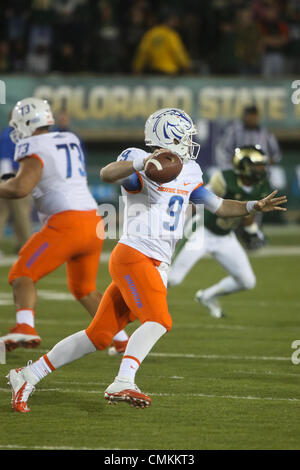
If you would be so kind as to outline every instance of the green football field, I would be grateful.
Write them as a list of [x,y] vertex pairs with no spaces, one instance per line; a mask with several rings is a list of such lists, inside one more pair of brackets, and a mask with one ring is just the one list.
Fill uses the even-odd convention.
[[[125,404],[110,407],[103,397],[104,390],[113,380],[118,370],[120,357],[111,357],[105,352],[97,352],[54,372],[41,382],[29,402],[31,413],[19,414],[10,409],[11,394],[5,376],[11,368],[19,367],[47,352],[54,344],[66,336],[85,328],[89,322],[89,315],[68,295],[64,266],[39,283],[38,287],[40,295],[36,315],[36,327],[42,338],[40,348],[33,350],[19,349],[7,354],[7,363],[0,366],[0,449],[187,449],[300,449],[300,366],[292,363],[292,342],[300,339],[300,292],[299,279],[300,267],[299,236],[274,236],[265,256],[250,257],[257,277],[257,286],[254,290],[228,296],[222,300],[227,317],[223,319],[214,319],[192,299],[196,290],[218,281],[225,273],[212,259],[203,259],[190,273],[182,285],[169,291],[168,296],[170,310],[174,323],[173,330],[160,340],[146,359],[137,375],[137,385],[152,397],[152,406],[147,409],[133,409]],[[4,334],[15,322],[14,308],[11,301],[11,292],[6,279],[9,266],[1,266],[0,271],[0,333]],[[101,263],[97,285],[102,291],[109,282],[107,263]],[[129,332],[136,328],[137,323],[130,325]],[[109,243],[103,250],[109,251]]]

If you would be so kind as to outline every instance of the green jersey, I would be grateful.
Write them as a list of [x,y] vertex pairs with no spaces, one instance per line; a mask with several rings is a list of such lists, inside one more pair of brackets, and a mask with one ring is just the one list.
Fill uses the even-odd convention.
[[[250,187],[243,185],[238,175],[233,170],[229,169],[230,170],[219,171],[214,174],[208,184],[210,190],[211,190],[219,196],[225,199],[229,199],[242,201],[259,200],[267,196],[271,191],[271,189],[267,178],[257,183]],[[204,224],[207,229],[218,235],[227,235],[233,230],[235,230],[239,224],[241,219],[240,217],[228,218],[222,218],[206,210],[204,212]]]

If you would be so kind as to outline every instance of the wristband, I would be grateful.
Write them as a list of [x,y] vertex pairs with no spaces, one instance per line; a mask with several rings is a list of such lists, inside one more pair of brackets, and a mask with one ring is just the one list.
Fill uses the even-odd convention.
[[140,160],[136,159],[137,160],[133,160],[133,167],[135,171],[142,171],[144,168],[144,160]]
[[249,214],[256,212],[255,205],[258,201],[254,200],[256,201],[248,201],[246,204],[246,209]]

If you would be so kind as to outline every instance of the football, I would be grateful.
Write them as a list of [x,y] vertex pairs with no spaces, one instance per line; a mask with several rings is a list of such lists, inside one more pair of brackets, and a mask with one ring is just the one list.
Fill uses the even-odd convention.
[[166,149],[158,150],[146,163],[145,168],[145,173],[148,178],[153,181],[159,184],[167,183],[175,179],[180,173],[182,169],[183,164],[181,158],[176,154]]

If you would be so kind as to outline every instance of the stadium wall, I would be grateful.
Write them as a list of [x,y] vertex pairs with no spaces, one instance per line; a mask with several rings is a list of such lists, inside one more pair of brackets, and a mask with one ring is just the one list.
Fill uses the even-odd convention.
[[5,104],[0,105],[0,128],[6,126],[9,113],[16,102],[26,96],[34,96],[44,98],[50,101],[55,114],[62,110],[66,111],[70,118],[71,130],[77,133],[85,143],[88,156],[87,165],[93,190],[99,202],[106,199],[115,200],[119,191],[99,185],[99,168],[109,161],[113,160],[124,147],[143,144],[144,123],[149,114],[161,107],[173,106],[185,109],[192,117],[196,124],[202,149],[201,156],[201,165],[207,174],[214,166],[214,145],[221,127],[233,120],[239,118],[245,105],[255,103],[260,111],[262,124],[275,134],[280,143],[283,156],[282,164],[274,170],[274,181],[278,188],[288,194],[290,208],[297,211],[300,206],[300,159],[298,149],[300,134],[300,80],[289,78],[273,80],[219,77],[200,78],[188,76],[172,78],[153,76],[145,77],[78,75],[56,75],[40,76],[18,75],[4,75],[0,77],[5,84],[6,96]]

